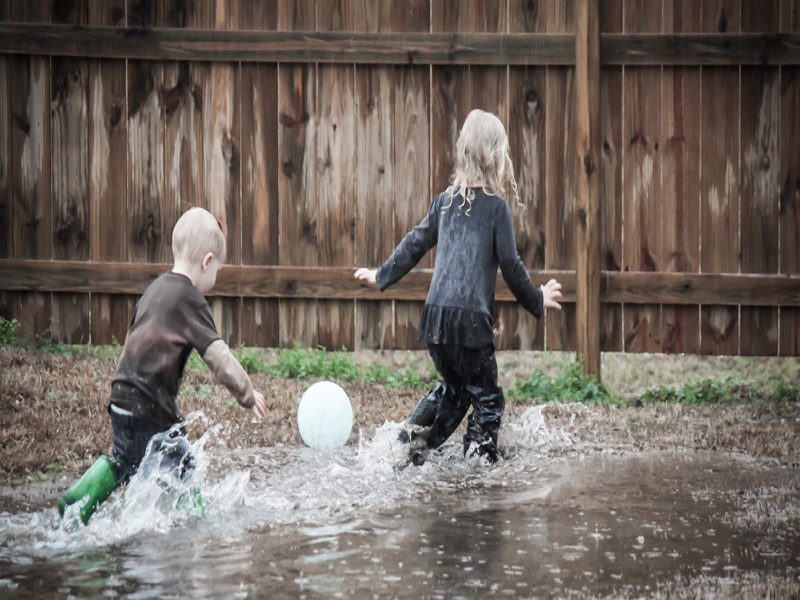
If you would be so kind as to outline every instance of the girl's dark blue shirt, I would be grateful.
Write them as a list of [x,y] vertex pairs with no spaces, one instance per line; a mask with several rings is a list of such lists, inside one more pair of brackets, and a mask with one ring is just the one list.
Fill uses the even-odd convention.
[[534,286],[517,252],[511,213],[507,202],[501,197],[486,194],[481,188],[474,188],[475,196],[467,215],[467,203],[461,208],[462,196],[451,197],[447,190],[435,197],[425,218],[406,235],[377,273],[377,284],[382,291],[409,272],[435,244],[437,248],[433,278],[428,293],[418,339],[428,344],[444,344],[475,348],[485,347],[493,343],[493,310],[498,265],[508,286],[521,305],[539,319],[543,313],[543,296],[541,290]]

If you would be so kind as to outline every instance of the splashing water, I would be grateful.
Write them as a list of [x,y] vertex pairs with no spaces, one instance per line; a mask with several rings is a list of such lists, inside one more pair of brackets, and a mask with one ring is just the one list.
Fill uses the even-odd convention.
[[[148,450],[136,475],[100,506],[87,526],[82,526],[79,516],[80,502],[68,507],[63,520],[50,508],[28,513],[0,514],[0,532],[4,532],[5,542],[0,547],[0,558],[6,558],[13,547],[37,554],[120,543],[144,532],[164,533],[198,519],[224,521],[226,513],[243,508],[236,520],[243,530],[268,524],[316,523],[349,518],[361,512],[389,509],[411,499],[429,500],[433,491],[467,489],[500,480],[508,475],[508,465],[491,467],[481,460],[464,460],[460,444],[452,441],[430,455],[426,464],[420,467],[398,470],[407,455],[407,448],[398,441],[400,423],[387,422],[369,439],[359,438],[357,446],[322,452],[304,448],[275,448],[235,451],[220,449],[215,457],[206,447],[219,431],[219,425],[211,427],[189,446],[195,469],[183,480],[174,473],[147,467],[149,463],[159,464],[159,455]],[[541,407],[533,407],[501,431],[501,437],[514,451],[544,454],[552,447],[569,444],[568,435],[545,426]],[[186,425],[207,420],[200,412],[187,416]],[[192,500],[195,489],[201,492],[204,508]]]
[[[280,447],[232,451],[214,444],[218,429],[212,426],[190,446],[196,467],[187,480],[143,467],[127,486],[115,492],[85,528],[59,518],[51,504],[34,511],[0,514],[0,592],[39,578],[52,578],[43,588],[99,596],[97,573],[103,573],[101,588],[110,593],[135,593],[142,597],[185,595],[228,597],[303,594],[473,596],[493,582],[495,592],[513,595],[541,595],[558,588],[591,596],[616,592],[622,581],[641,596],[653,580],[717,575],[728,577],[738,569],[784,569],[800,560],[800,543],[791,523],[776,538],[730,528],[730,522],[752,522],[737,517],[736,490],[747,482],[755,488],[787,481],[788,472],[719,458],[668,456],[591,456],[563,430],[549,423],[541,407],[531,407],[500,431],[504,460],[492,465],[462,457],[460,439],[452,439],[419,467],[401,468],[407,448],[397,440],[401,424],[386,422],[368,439],[361,436],[357,445],[327,451]],[[195,488],[201,489],[205,510],[187,500]]]

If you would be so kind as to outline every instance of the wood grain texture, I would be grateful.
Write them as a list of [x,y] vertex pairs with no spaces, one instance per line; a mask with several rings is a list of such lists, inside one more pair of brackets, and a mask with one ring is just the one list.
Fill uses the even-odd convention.
[[576,131],[577,159],[573,167],[576,173],[576,206],[577,212],[576,227],[576,342],[577,356],[586,374],[600,382],[601,377],[600,358],[600,330],[598,317],[600,312],[600,255],[599,194],[600,134],[599,112],[600,94],[599,25],[598,4],[597,0],[587,0],[576,5]]
[[[513,218],[518,252],[527,267],[534,270],[545,268],[545,224],[546,220],[545,171],[545,145],[546,141],[545,120],[546,76],[544,68],[510,68],[509,73],[509,110],[508,129],[511,159],[515,169],[521,205],[510,201]],[[498,307],[498,334],[496,342],[498,349],[544,349],[544,320],[539,320],[519,306],[510,305]]]
[[[624,71],[623,96],[623,210],[623,271],[656,271],[662,268],[660,208],[662,201],[661,178],[661,67],[626,67]],[[623,341],[625,351],[646,352],[657,352],[661,350],[661,306],[641,307],[623,307]],[[626,0],[624,8],[624,28],[627,33],[660,32],[662,24],[662,7],[655,2],[644,0]]]
[[[356,126],[356,190],[354,259],[357,266],[377,267],[390,255],[394,238],[395,174],[393,136],[393,106],[394,70],[389,67],[357,67],[355,80],[357,117]],[[356,304],[355,341],[356,348],[386,348],[392,346],[393,308],[391,303],[374,303],[360,302]]]
[[[790,274],[800,274],[800,192],[800,68],[782,68],[781,75],[779,158],[780,208],[779,212],[780,252],[779,268],[781,273]],[[800,356],[800,308],[782,306],[780,310],[779,353],[783,356]],[[800,21],[800,10],[797,14]]]
[[[126,66],[124,61],[98,61],[89,62],[89,160],[90,256],[93,261],[127,260],[127,161]],[[131,299],[93,294],[91,300],[91,339],[93,344],[107,344],[113,341],[124,342],[130,315]]]
[[[89,60],[89,156],[90,260],[127,260],[127,165],[126,62],[122,60]],[[116,295],[92,294],[90,301],[91,327],[91,340],[93,344],[124,343],[128,325],[135,301],[133,297]],[[127,25],[126,0],[87,0],[87,24],[122,27]]]
[[[623,71],[621,67],[601,67],[600,86],[600,131],[601,139],[600,162],[600,217],[601,237],[600,241],[601,269],[620,270],[622,263],[622,94]],[[602,304],[600,308],[601,346],[602,351],[622,351],[622,305]],[[600,32],[623,32],[623,0],[600,0]]]
[[[238,65],[231,63],[215,63],[211,65],[204,92],[203,131],[203,146],[205,181],[204,195],[208,203],[208,208],[221,224],[225,234],[227,247],[226,262],[239,265],[241,258],[241,181],[239,135],[240,137],[238,98],[239,85],[238,76]],[[229,345],[239,345],[239,315],[241,299],[213,303],[212,308],[220,334]]]
[[[730,127],[730,123],[738,123],[740,97],[739,72],[729,69],[703,67],[702,77],[701,140],[701,272],[739,271],[739,238],[739,127]],[[701,353],[737,354],[739,333],[738,308],[702,306],[701,311]],[[735,33],[741,30],[741,0],[711,0],[704,3],[701,10],[701,28],[702,32]]]
[[[319,262],[320,266],[355,266],[354,255],[356,182],[355,147],[356,112],[353,100],[355,87],[353,66],[342,66],[320,65],[317,70],[318,108],[317,151],[318,181],[317,190],[319,213],[317,228]],[[318,326],[319,344],[329,349],[354,348],[354,306],[352,302],[331,301],[318,303]]]
[[[53,59],[51,63],[51,136],[53,258],[89,260],[89,229],[88,110],[88,63],[81,59]],[[66,295],[53,298],[53,321],[50,328],[54,339],[69,343],[84,343],[90,340],[89,313],[89,296]]]
[[[414,225],[424,217],[435,193],[441,190],[432,191],[430,186],[431,166],[431,123],[432,115],[429,111],[431,96],[429,84],[429,69],[424,67],[411,67],[395,70],[395,92],[393,102],[393,134],[392,145],[394,160],[394,199],[391,209],[395,228],[389,240],[390,251]],[[423,347],[417,340],[422,308],[422,302],[406,302],[396,301],[394,307],[393,348],[419,349]],[[432,261],[427,257],[420,262],[420,267],[432,267]]]
[[[316,70],[314,66],[281,64],[278,68],[278,130],[279,176],[278,183],[279,205],[279,256],[281,265],[317,266],[318,262],[317,239],[317,177],[316,157],[317,119]],[[280,305],[280,344],[285,347],[297,344],[317,347],[317,301],[307,301],[282,301]]]
[[6,258],[11,256],[13,230],[12,219],[13,200],[12,188],[13,166],[13,150],[12,135],[13,125],[11,107],[11,100],[8,92],[12,75],[12,57],[0,56],[0,97],[0,151],[0,204],[0,258]]
[[[662,93],[661,97],[662,115],[661,129],[662,149],[662,197],[660,212],[663,232],[661,242],[662,270],[698,272],[700,245],[699,210],[700,190],[700,94],[701,70],[695,67],[664,67],[662,74]],[[700,345],[700,308],[691,306],[662,304],[661,332],[662,338],[662,351],[670,353],[698,353]],[[668,0],[664,6],[662,31],[666,33],[684,33],[700,30],[702,4],[687,0]]]
[[[546,248],[545,253],[545,266],[549,269],[571,269],[575,267],[575,178],[568,176],[576,162],[574,128],[574,69],[548,67],[546,75],[546,98],[545,103],[546,125],[546,195],[547,201],[545,231]],[[566,306],[560,311],[549,311],[546,315],[546,335],[545,348],[549,350],[574,350],[576,342],[575,317],[574,307]]]
[[[56,55],[87,58],[121,58],[159,60],[171,60],[326,63],[331,64],[348,64],[537,65],[569,65],[574,63],[574,40],[571,35],[434,33],[412,32],[379,33],[336,31],[315,32],[297,31],[210,31],[206,29],[194,31],[171,29],[119,29],[111,27],[75,28],[57,25],[43,26],[0,23],[0,52],[37,55]],[[797,59],[797,36],[785,35],[774,39],[757,36],[739,52],[759,64],[762,52],[768,52],[768,60],[785,62]],[[616,53],[622,55],[622,60],[666,60],[676,47],[681,50],[684,44],[680,39],[672,41],[667,52],[661,40],[618,40]],[[705,40],[701,39],[688,46],[685,60],[720,60],[721,44],[730,44],[732,39],[721,40],[707,52],[702,52]],[[623,51],[628,45],[654,46],[647,53],[635,52],[628,56]]]
[[437,32],[503,32],[507,30],[508,15],[507,0],[431,0],[431,30]]
[[[5,170],[5,185],[3,191],[2,239],[0,247],[6,256],[15,256],[19,253],[49,258],[52,252],[50,141],[50,115],[48,102],[50,97],[50,70],[49,57],[3,57],[6,79],[0,93],[3,97],[3,138],[5,154],[1,159]],[[25,335],[33,337],[49,337],[52,314],[51,294],[21,294],[6,292],[2,301],[5,317],[18,319]],[[4,20],[45,24],[50,23],[50,8],[48,0],[35,0],[31,2],[11,2],[1,8]]]
[[[740,111],[741,139],[739,160],[741,183],[741,271],[755,273],[777,273],[779,260],[779,212],[780,193],[778,149],[780,122],[780,67],[741,67],[741,107]],[[777,355],[779,339],[779,319],[778,308],[757,308],[742,306],[740,316],[740,355]],[[742,31],[779,32],[779,1],[762,2],[755,6],[751,0],[742,0]]]
[[[278,167],[277,66],[243,63],[241,67],[241,120],[242,142],[241,161],[242,183],[242,264],[279,264]],[[245,345],[278,346],[280,341],[278,322],[279,314],[278,301],[243,298],[241,318],[241,343]]]
[[[691,305],[704,304],[800,307],[800,276],[764,275],[729,273],[630,272],[602,271],[601,276],[601,301],[613,303],[624,302],[634,304],[670,303]],[[388,299],[415,301],[424,299],[432,276],[432,269],[415,269],[399,282],[383,292],[354,280],[350,267],[255,266],[225,266],[220,272],[218,284],[209,295],[219,297],[251,296],[261,298],[322,298],[367,300]],[[170,268],[170,263],[143,263],[0,259],[0,291],[43,291],[83,293],[138,294],[156,277]],[[550,278],[556,278],[564,283],[565,303],[575,302],[575,271],[540,270],[530,273],[535,284],[540,285]],[[497,287],[497,302],[515,302],[513,295],[498,274]]]

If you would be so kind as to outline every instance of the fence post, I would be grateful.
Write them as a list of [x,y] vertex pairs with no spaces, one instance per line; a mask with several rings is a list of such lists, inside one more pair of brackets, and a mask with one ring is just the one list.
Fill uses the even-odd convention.
[[600,92],[599,29],[598,0],[575,0],[576,27],[575,44],[575,73],[576,83],[575,104],[577,133],[576,138],[578,163],[576,167],[577,172],[576,301],[577,336],[577,354],[585,373],[600,381],[600,234],[599,179],[600,157],[598,153],[599,145],[599,96]]

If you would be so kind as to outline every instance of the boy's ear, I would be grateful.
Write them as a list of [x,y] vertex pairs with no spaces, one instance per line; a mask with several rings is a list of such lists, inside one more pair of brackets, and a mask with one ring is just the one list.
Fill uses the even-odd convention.
[[210,252],[203,257],[202,262],[202,270],[206,270],[211,261],[214,259],[214,254]]

